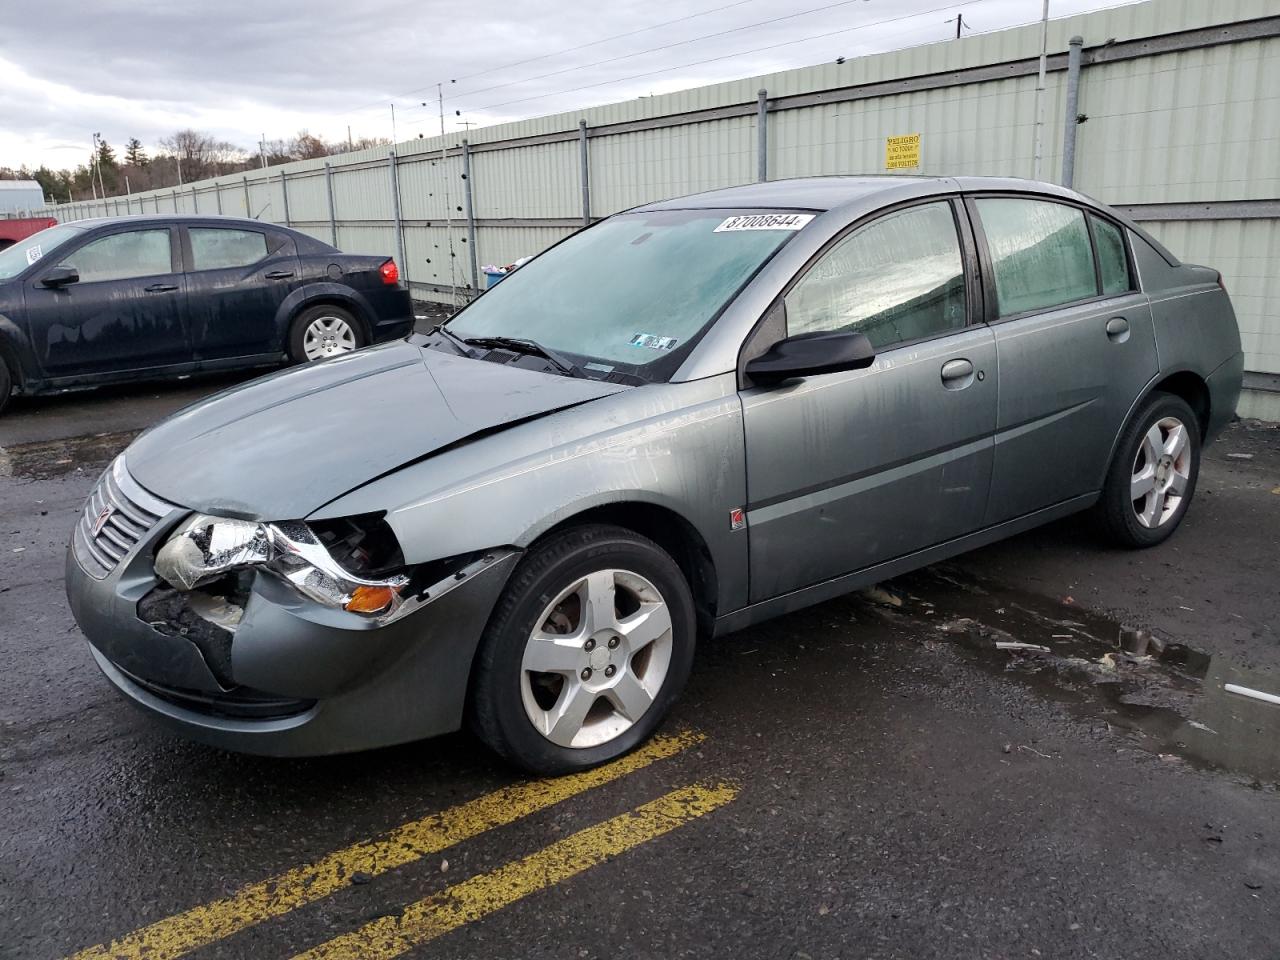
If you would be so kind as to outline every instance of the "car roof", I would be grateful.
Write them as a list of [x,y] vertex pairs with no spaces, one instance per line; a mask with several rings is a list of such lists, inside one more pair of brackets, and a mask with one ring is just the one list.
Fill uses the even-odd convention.
[[947,177],[886,175],[819,176],[761,182],[709,191],[637,206],[634,211],[709,209],[787,209],[824,212],[841,210],[850,215],[861,215],[880,205],[918,197],[948,193],[985,191],[1036,194],[1070,200],[1104,211],[1142,237],[1173,267],[1180,261],[1144,229],[1125,214],[1072,189],[1046,182],[1012,177],[972,176]]
[[935,182],[939,191],[956,190],[955,181],[948,178],[862,175],[858,176],[822,176],[761,182],[714,190],[647,204],[637,208],[643,210],[705,208],[770,208],[816,210],[831,210],[907,184],[925,185]]
[[827,211],[862,202],[879,194],[892,194],[910,185],[917,194],[988,190],[1027,192],[1070,198],[1096,205],[1095,201],[1073,191],[1051,183],[1019,178],[966,176],[957,177],[886,175],[819,176],[761,182],[714,190],[647,204],[635,209],[644,210],[705,208],[773,208]]
[[135,223],[200,223],[207,222],[211,225],[224,226],[243,226],[261,229],[266,228],[284,230],[289,229],[273,223],[245,218],[218,215],[180,214],[132,214],[115,217],[98,217],[71,221],[67,224],[89,229],[96,226]]

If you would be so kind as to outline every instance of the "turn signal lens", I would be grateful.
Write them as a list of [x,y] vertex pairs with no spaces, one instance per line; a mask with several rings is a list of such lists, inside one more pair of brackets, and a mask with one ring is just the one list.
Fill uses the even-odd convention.
[[398,268],[394,260],[388,260],[378,268],[384,284],[389,285],[397,284],[399,280],[399,273]]
[[367,586],[363,585],[356,588],[348,602],[343,607],[350,612],[365,614],[377,614],[386,610],[397,596],[397,592],[394,588],[387,586]]

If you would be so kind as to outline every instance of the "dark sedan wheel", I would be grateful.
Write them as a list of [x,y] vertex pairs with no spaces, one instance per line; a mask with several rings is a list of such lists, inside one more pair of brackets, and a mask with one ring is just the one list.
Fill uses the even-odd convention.
[[298,363],[321,360],[351,352],[364,346],[365,341],[360,324],[350,312],[342,308],[327,304],[323,304],[302,310],[291,326],[289,352],[291,359]]
[[1155,393],[1142,407],[1123,432],[1098,505],[1100,517],[1109,535],[1121,545],[1134,548],[1152,546],[1166,540],[1180,524],[1194,494],[1200,461],[1200,432],[1196,415],[1185,401],[1171,394]]
[[620,527],[593,525],[573,528],[536,547],[518,566],[488,625],[475,665],[471,704],[471,724],[481,739],[505,758],[536,774],[553,775],[591,767],[619,756],[646,740],[664,717],[690,672],[695,639],[693,599],[685,578],[673,559],[654,543]]

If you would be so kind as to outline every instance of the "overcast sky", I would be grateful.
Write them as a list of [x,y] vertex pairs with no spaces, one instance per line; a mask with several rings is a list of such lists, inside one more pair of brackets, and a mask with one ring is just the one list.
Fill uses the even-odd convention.
[[[260,136],[287,138],[304,128],[331,139],[392,134],[390,103],[395,103],[398,140],[439,132],[436,81],[445,81],[447,130],[458,131],[460,119],[486,125],[939,40],[955,35],[953,17],[961,11],[975,33],[1038,20],[1041,0],[689,0],[681,5],[643,0],[461,3],[450,0],[275,0],[217,0],[95,0],[44,5],[39,16],[6,12],[0,42],[0,166],[43,163],[56,169],[84,163],[94,131],[118,148],[135,135],[152,151],[157,140],[183,127],[194,127],[253,151]],[[1120,0],[1051,0],[1051,17],[1117,5]]]

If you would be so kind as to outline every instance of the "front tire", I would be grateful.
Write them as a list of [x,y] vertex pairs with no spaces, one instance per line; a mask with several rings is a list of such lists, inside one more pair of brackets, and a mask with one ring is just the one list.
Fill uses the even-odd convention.
[[1148,399],[1122,433],[1097,509],[1104,531],[1119,545],[1130,548],[1148,548],[1166,540],[1179,525],[1194,495],[1200,462],[1201,440],[1198,419],[1188,404],[1176,395],[1158,392]]
[[647,739],[658,726],[683,687],[691,669],[696,631],[692,593],[677,563],[655,543],[621,527],[588,524],[557,534],[532,550],[521,562],[494,610],[481,643],[474,668],[469,715],[471,727],[488,746],[514,764],[538,775],[556,775],[589,768],[621,756]]
[[0,412],[2,414],[8,403],[13,392],[14,379],[5,361],[0,358]]
[[366,345],[366,341],[361,324],[348,310],[329,304],[322,304],[303,309],[291,324],[288,348],[290,358],[296,363],[308,363],[349,353]]

